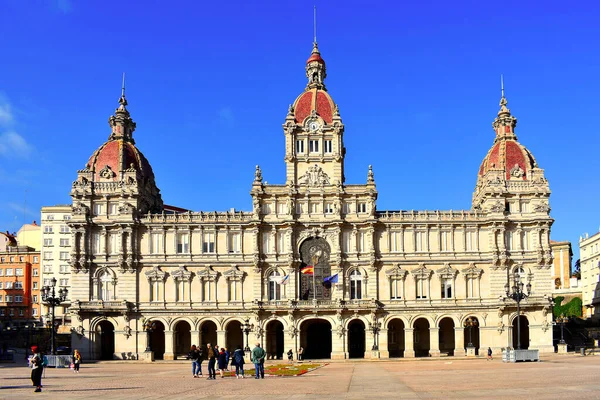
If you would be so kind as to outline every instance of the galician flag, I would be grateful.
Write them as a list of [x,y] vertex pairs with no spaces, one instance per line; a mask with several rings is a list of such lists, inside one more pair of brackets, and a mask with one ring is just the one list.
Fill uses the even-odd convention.
[[281,285],[283,285],[287,284],[287,283],[289,279],[289,274],[288,274],[284,276],[283,276],[277,283]]
[[314,266],[310,265],[307,266],[301,269],[301,273],[304,274],[310,275],[314,275]]

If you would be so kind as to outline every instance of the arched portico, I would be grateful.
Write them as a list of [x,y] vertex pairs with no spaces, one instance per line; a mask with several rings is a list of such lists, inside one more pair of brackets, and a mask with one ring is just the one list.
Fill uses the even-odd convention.
[[266,326],[266,343],[265,350],[266,350],[268,359],[283,359],[284,347],[284,327],[281,321],[275,320],[268,322]]
[[153,321],[154,327],[150,335],[150,347],[154,354],[154,358],[158,360],[164,359],[165,349],[165,328],[164,324],[160,321]]
[[313,359],[327,359],[331,358],[332,346],[332,326],[329,320],[312,318],[302,321],[300,328],[300,345],[304,350],[304,359],[308,360]]
[[[518,317],[520,320],[520,327],[518,327],[518,319],[516,318],[513,319],[512,328],[512,348],[517,349],[520,345],[520,349],[529,349],[529,320],[524,314]],[[520,337],[518,336],[520,332]],[[520,338],[520,344],[519,342]]]
[[176,323],[174,329],[174,358],[185,358],[190,351],[191,343],[191,328],[190,324],[186,321],[181,320]]
[[430,350],[430,325],[429,321],[425,318],[418,318],[413,325],[414,333],[413,331],[415,357],[428,357]]
[[365,325],[363,321],[359,319],[355,319],[350,321],[348,325],[348,354],[349,358],[365,358],[366,342]]
[[451,317],[446,317],[441,319],[439,323],[439,347],[440,353],[448,355],[454,355],[455,343],[455,326],[454,321]]
[[403,321],[399,318],[392,318],[388,323],[388,341],[389,357],[391,358],[404,357],[405,343],[405,325]]
[[114,325],[109,321],[106,320],[99,322],[96,326],[95,354],[97,359],[106,360],[111,360],[114,358],[115,346],[115,340]]

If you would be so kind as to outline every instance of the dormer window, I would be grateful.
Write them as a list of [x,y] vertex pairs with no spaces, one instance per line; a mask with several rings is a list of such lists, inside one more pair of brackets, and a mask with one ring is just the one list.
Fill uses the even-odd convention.
[[309,143],[309,147],[310,153],[318,153],[319,151],[319,140],[310,140]]

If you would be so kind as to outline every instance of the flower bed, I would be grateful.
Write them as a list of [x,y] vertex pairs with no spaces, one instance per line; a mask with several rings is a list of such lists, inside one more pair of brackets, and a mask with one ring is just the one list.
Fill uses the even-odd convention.
[[[314,370],[323,366],[328,365],[323,363],[309,363],[305,364],[281,364],[265,365],[265,375],[274,376],[298,376]],[[246,376],[255,376],[255,370],[252,364],[245,364],[250,367],[244,370]],[[225,371],[224,376],[235,376],[235,367],[229,371]]]

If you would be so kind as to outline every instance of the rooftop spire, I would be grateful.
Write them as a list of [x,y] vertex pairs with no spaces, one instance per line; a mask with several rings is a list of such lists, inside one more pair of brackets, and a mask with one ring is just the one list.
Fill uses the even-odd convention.
[[308,79],[308,84],[307,88],[316,88],[325,90],[324,80],[326,76],[326,72],[325,63],[321,56],[318,48],[317,39],[316,9],[314,5],[313,28],[313,48],[310,56],[306,64],[306,75]]
[[132,136],[134,129],[135,131],[136,124],[132,119],[129,112],[126,107],[128,103],[125,96],[125,73],[123,73],[122,82],[121,95],[119,99],[119,107],[115,110],[115,114],[109,117],[109,123],[112,131],[109,140],[123,139],[135,143]]
[[314,33],[314,39],[313,41],[315,47],[317,43],[317,25],[316,8],[316,4],[314,7],[314,19],[313,23]]
[[493,122],[493,126],[496,131],[497,137],[509,137],[516,139],[516,137],[514,134],[514,129],[516,126],[517,120],[511,113],[507,106],[508,103],[505,94],[503,75],[501,73],[501,91],[500,110],[498,111],[498,115]]

